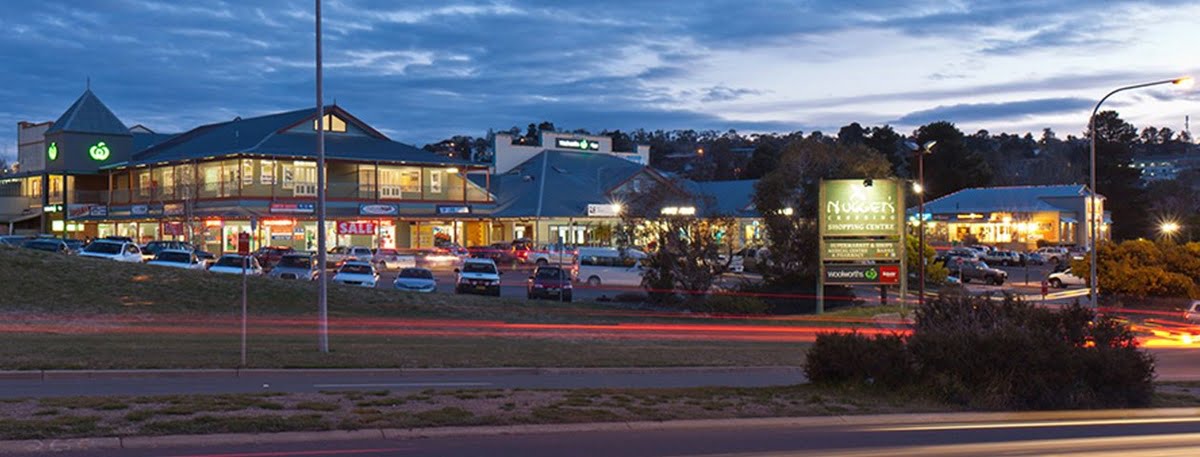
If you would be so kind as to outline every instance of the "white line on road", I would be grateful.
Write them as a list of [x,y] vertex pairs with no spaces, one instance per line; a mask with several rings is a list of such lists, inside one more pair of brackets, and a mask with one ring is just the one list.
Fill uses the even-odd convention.
[[315,384],[314,387],[319,388],[368,388],[391,387],[476,387],[491,386],[491,383],[477,382],[433,382],[429,383],[379,383],[357,384]]

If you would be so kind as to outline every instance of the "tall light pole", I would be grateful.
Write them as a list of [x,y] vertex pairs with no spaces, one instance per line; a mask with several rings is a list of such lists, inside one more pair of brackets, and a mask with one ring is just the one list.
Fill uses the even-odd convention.
[[318,328],[319,352],[324,353],[329,353],[327,287],[326,246],[326,223],[325,150],[323,100],[322,44],[321,31],[321,0],[315,0],[316,63],[317,163],[317,227],[318,297]]
[[1096,105],[1089,119],[1090,143],[1090,181],[1087,205],[1085,209],[1088,213],[1089,235],[1090,279],[1090,305],[1094,310],[1098,305],[1098,282],[1097,265],[1098,253],[1096,249],[1098,226],[1102,218],[1102,214],[1097,216],[1097,203],[1098,197],[1097,186],[1096,151],[1097,147],[1096,136],[1096,117],[1101,106],[1108,98],[1117,93],[1124,91],[1160,85],[1171,84],[1184,87],[1190,87],[1195,81],[1190,77],[1179,77],[1181,78],[1170,79],[1132,85],[1118,88],[1105,95]]
[[922,307],[924,303],[925,293],[925,285],[926,259],[924,254],[925,244],[925,226],[924,207],[925,199],[924,192],[925,186],[923,168],[924,155],[932,153],[932,148],[938,143],[935,141],[929,141],[921,145],[911,141],[905,142],[905,145],[917,155],[918,161],[918,182],[914,189],[919,198],[918,213],[919,238],[918,257],[919,261],[918,266],[919,273],[918,278],[918,307]]

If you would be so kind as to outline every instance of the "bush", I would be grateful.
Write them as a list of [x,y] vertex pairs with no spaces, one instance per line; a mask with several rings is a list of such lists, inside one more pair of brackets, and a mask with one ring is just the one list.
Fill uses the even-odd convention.
[[896,336],[867,337],[854,333],[820,335],[809,351],[805,371],[812,382],[822,384],[864,384],[916,388],[938,400],[986,409],[1040,409],[1134,407],[1148,405],[1153,394],[1154,358],[1138,349],[1132,334],[1124,324],[1077,305],[1056,311],[1037,307],[1010,297],[998,302],[978,297],[946,295],[930,301],[916,311],[913,332],[907,339]]
[[898,335],[877,335],[870,337],[854,332],[852,333],[826,333],[818,335],[814,344],[808,351],[804,369],[807,378],[815,384],[826,385],[873,385],[895,388],[911,384],[914,378],[913,363],[905,345],[904,339]]
[[756,297],[748,296],[720,294],[701,297],[685,302],[687,309],[698,312],[721,314],[765,314],[770,311],[771,305]]
[[645,303],[648,299],[647,295],[639,292],[619,292],[612,299],[612,301],[622,303]]

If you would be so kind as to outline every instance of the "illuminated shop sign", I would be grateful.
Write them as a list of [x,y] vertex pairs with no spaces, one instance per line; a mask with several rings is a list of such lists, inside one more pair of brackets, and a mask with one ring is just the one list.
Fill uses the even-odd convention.
[[468,214],[472,212],[469,206],[461,205],[437,205],[437,214],[447,215],[458,214]]
[[592,141],[585,139],[573,139],[557,138],[555,144],[555,146],[560,149],[568,149],[586,151],[599,151],[600,147],[600,143],[596,141]]
[[89,156],[95,161],[106,161],[111,155],[110,148],[102,141],[92,145],[89,149]]
[[383,216],[398,215],[398,208],[396,205],[388,204],[360,204],[359,209],[360,215],[370,215]]
[[58,147],[56,142],[51,142],[47,149],[47,156],[50,161],[56,160],[58,156]]
[[269,207],[269,213],[310,214],[315,213],[315,203],[271,203]]
[[375,235],[377,224],[372,221],[341,221],[337,223],[337,235]]

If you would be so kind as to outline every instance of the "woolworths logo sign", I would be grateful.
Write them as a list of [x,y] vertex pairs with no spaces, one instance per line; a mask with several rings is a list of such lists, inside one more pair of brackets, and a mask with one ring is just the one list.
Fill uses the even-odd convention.
[[108,159],[112,153],[105,142],[101,141],[93,145],[89,149],[89,156],[96,161],[103,161]]
[[825,236],[834,237],[892,236],[900,236],[899,213],[903,210],[898,185],[895,181],[885,180],[833,180],[823,182],[821,209],[821,218]]

